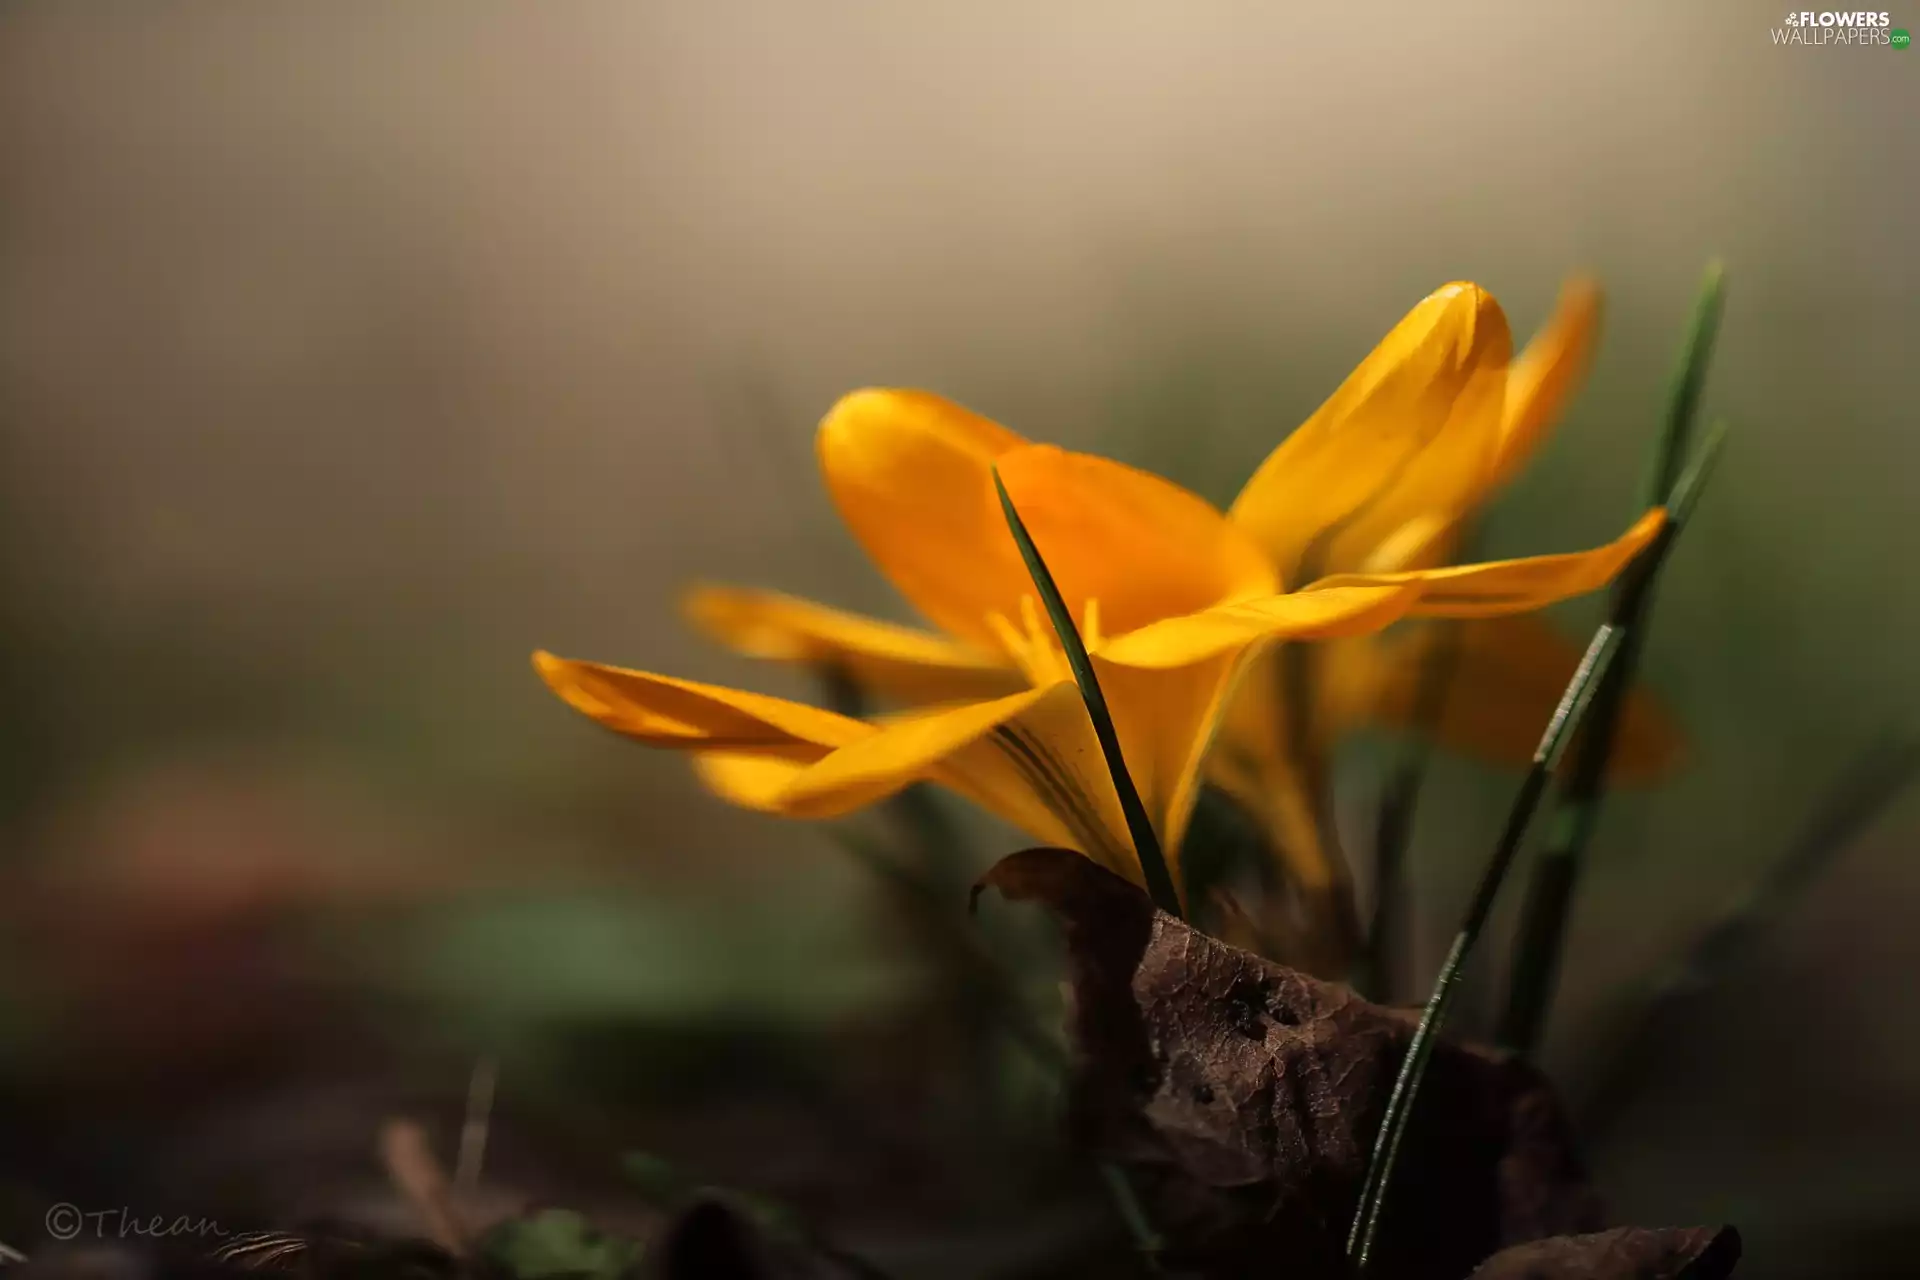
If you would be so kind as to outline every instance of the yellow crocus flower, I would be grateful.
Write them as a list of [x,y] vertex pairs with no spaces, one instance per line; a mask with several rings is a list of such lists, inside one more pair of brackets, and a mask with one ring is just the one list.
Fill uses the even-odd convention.
[[[921,706],[876,720],[860,720],[793,701],[538,653],[535,666],[560,697],[604,726],[644,742],[693,752],[707,784],[735,803],[794,817],[832,818],[876,802],[915,782],[934,781],[969,797],[1043,841],[1073,848],[1138,882],[1139,864],[1084,706],[1000,511],[992,480],[996,469],[1080,626],[1110,707],[1128,767],[1178,880],[1177,856],[1207,753],[1234,685],[1252,657],[1275,641],[1325,640],[1372,634],[1405,617],[1482,617],[1529,611],[1606,584],[1653,538],[1665,516],[1651,510],[1613,543],[1585,552],[1463,566],[1342,574],[1286,590],[1277,557],[1205,500],[1161,478],[1106,459],[1035,444],[937,395],[870,389],[844,398],[823,420],[816,440],[824,478],[842,516],[873,560],[938,632],[894,626],[774,594],[708,592],[693,603],[705,623],[751,653],[836,663],[867,683]],[[1408,368],[1445,388],[1479,380],[1490,353],[1478,290],[1466,304],[1440,307],[1410,350]],[[1406,375],[1399,399],[1419,400]]]

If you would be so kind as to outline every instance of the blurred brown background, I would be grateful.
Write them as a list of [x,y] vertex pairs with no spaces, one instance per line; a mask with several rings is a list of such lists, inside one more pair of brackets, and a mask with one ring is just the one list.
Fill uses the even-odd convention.
[[[1524,336],[1568,270],[1597,270],[1610,291],[1606,336],[1587,392],[1488,530],[1496,553],[1583,546],[1622,524],[1700,267],[1726,258],[1730,304],[1706,408],[1735,424],[1730,451],[1667,578],[1647,661],[1696,738],[1694,767],[1665,791],[1613,805],[1581,916],[1551,1063],[1576,1081],[1623,1015],[1627,993],[1763,869],[1854,751],[1915,714],[1911,354],[1919,349],[1920,53],[1774,46],[1772,5],[1081,3],[165,4],[12,3],[0,14],[0,455],[6,762],[16,915],[44,924],[179,899],[214,916],[248,893],[334,900],[480,885],[627,882],[646,903],[718,902],[740,941],[659,932],[561,960],[539,981],[500,942],[419,962],[440,982],[585,1004],[784,998],[767,975],[799,973],[794,1000],[855,1001],[883,978],[841,953],[852,869],[817,835],[728,811],[698,791],[681,761],[606,740],[563,711],[527,669],[533,647],[795,693],[801,684],[717,654],[678,625],[673,596],[692,579],[746,580],[896,616],[900,609],[836,523],[812,472],[811,429],[838,393],[872,383],[937,388],[1034,436],[1113,452],[1222,499],[1420,295],[1455,277],[1491,287]],[[1674,1049],[1674,1071],[1627,1117],[1601,1163],[1622,1206],[1662,1222],[1728,1216],[1749,1231],[1753,1276],[1784,1274],[1821,1244],[1920,1225],[1920,1044],[1908,1017],[1920,815],[1909,801],[1879,822]],[[1419,872],[1437,949],[1511,782],[1460,765],[1422,811]]]

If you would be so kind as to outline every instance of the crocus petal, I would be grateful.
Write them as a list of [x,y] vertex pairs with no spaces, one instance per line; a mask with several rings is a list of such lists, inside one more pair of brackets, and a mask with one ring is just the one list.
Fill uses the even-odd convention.
[[913,706],[1007,695],[1023,685],[1020,675],[1001,656],[941,635],[849,613],[772,591],[704,585],[689,592],[683,603],[685,613],[701,630],[737,651],[754,657],[805,664],[841,672],[862,688]]
[[987,618],[1031,588],[1026,570],[1006,529],[992,483],[991,468],[998,457],[1027,443],[1021,437],[958,405],[927,392],[865,389],[842,398],[822,421],[815,442],[825,481],[843,519],[875,564],[918,611],[945,632],[991,650],[997,642]]
[[1140,882],[1139,863],[1078,687],[1069,680],[994,700],[901,715],[873,724],[782,699],[539,653],[534,662],[542,677],[566,702],[608,728],[647,743],[692,752],[702,781],[726,800],[756,810],[796,818],[834,818],[878,802],[916,781],[933,781],[957,791],[1048,844],[1078,849],[1118,873]]
[[1081,851],[1106,868],[1141,885],[1145,881],[1105,760],[1078,688],[1070,681],[1052,684],[1034,703],[945,759],[934,777],[1039,839]]
[[1262,549],[1206,500],[1159,476],[1100,457],[1037,444],[1006,453],[997,461],[1002,482],[1074,617],[1083,617],[1089,601],[1096,601],[1103,630],[1117,634],[1223,602],[1271,595],[1277,585],[1272,564]]
[[1550,321],[1531,339],[1509,369],[1502,427],[1488,484],[1489,490],[1505,484],[1522,469],[1583,379],[1597,341],[1602,301],[1598,285],[1588,278],[1575,278],[1563,286]]
[[1316,640],[1364,634],[1382,629],[1408,612],[1418,601],[1420,585],[1416,580],[1349,586],[1338,585],[1216,606],[1182,617],[1167,619],[1110,639],[1099,649],[1099,656],[1112,664],[1149,669],[1174,668],[1234,653],[1268,639]]
[[[1284,927],[1266,930],[1269,944],[1283,944],[1294,963],[1311,964],[1317,971],[1337,973],[1350,961],[1356,928],[1351,878],[1324,807],[1332,749],[1340,727],[1326,697],[1330,682],[1326,661],[1340,651],[1366,642],[1352,640],[1308,647],[1280,646],[1259,655],[1247,669],[1230,701],[1206,765],[1208,779],[1234,799],[1259,826],[1289,888],[1279,899],[1290,904]],[[1286,679],[1286,664],[1303,659],[1312,664],[1304,690]]]
[[785,699],[600,664],[563,659],[541,651],[533,656],[536,669],[551,689],[572,707],[609,729],[652,745],[693,750],[720,750],[777,755],[792,759],[812,759],[873,734],[872,725]]
[[[1208,776],[1264,823],[1270,844],[1287,862],[1290,876],[1298,885],[1328,886],[1345,873],[1331,841],[1322,836],[1314,793],[1325,782],[1333,750],[1344,735],[1374,716],[1383,693],[1384,666],[1379,655],[1380,638],[1368,636],[1312,645],[1304,651],[1282,645],[1260,653],[1250,664],[1234,690],[1207,762]],[[1305,660],[1308,679],[1289,682],[1287,664]],[[1307,706],[1296,705],[1303,692],[1313,699]]]
[[799,770],[778,797],[779,811],[802,817],[834,816],[871,803],[917,780],[931,779],[960,792],[1039,839],[1079,850],[1137,883],[1142,877],[1119,803],[1077,687],[1068,681],[992,701],[898,717],[880,727],[874,735]]
[[865,806],[927,776],[937,764],[1032,706],[1046,694],[1046,689],[1027,689],[1010,697],[899,717],[867,736],[824,757],[798,773],[783,795],[783,809],[796,816],[814,817],[832,816]]
[[1410,585],[1419,593],[1409,612],[1414,616],[1445,617],[1478,617],[1533,611],[1606,585],[1656,537],[1665,521],[1664,509],[1649,510],[1621,538],[1587,551],[1392,573],[1335,575],[1311,584],[1295,595],[1313,596],[1326,589],[1343,592]]
[[1120,666],[1096,655],[1093,661],[1131,777],[1152,822],[1177,885],[1183,884],[1179,864],[1182,845],[1199,791],[1203,766],[1243,668],[1243,654],[1231,654],[1167,671]]
[[1232,505],[1230,517],[1269,552],[1286,583],[1360,566],[1373,543],[1435,503],[1455,509],[1484,480],[1497,441],[1511,341],[1504,316],[1491,296],[1472,284],[1454,283],[1423,300],[1398,324],[1325,403],[1269,455]]
[[[1524,467],[1577,388],[1586,371],[1597,336],[1601,293],[1592,281],[1582,278],[1568,282],[1547,325],[1534,337],[1508,370],[1503,414],[1490,465],[1481,470],[1478,481],[1463,485],[1451,496],[1442,488],[1429,492],[1433,506],[1410,516],[1397,530],[1386,531],[1381,520],[1364,535],[1369,548],[1344,535],[1340,546],[1364,552],[1365,560],[1358,564],[1331,564],[1329,568],[1373,572],[1428,568],[1446,564],[1455,557],[1464,524]],[[1402,514],[1409,504],[1396,501],[1388,507],[1392,515]]]
[[[1395,728],[1427,730],[1444,747],[1478,759],[1517,767],[1527,765],[1583,654],[1583,648],[1538,615],[1517,615],[1424,626],[1404,640],[1371,645],[1376,672],[1370,712],[1378,722]],[[1609,760],[1609,779],[1620,784],[1646,784],[1668,776],[1683,762],[1685,737],[1667,710],[1642,686],[1628,693]],[[1445,646],[1444,654],[1435,654],[1448,678],[1432,724],[1420,723],[1433,711],[1420,708],[1422,669],[1435,646]]]
[[1355,571],[1370,574],[1439,567],[1450,560],[1458,544],[1461,521],[1454,512],[1434,511],[1410,518],[1397,529],[1378,540],[1364,562],[1357,566]]
[[717,796],[743,808],[784,815],[783,798],[785,792],[809,761],[746,753],[716,751],[696,755],[694,761],[696,775]]
[[[1105,835],[1091,839],[1079,833],[1084,823],[1063,821],[1046,799],[1055,788],[1052,783],[1030,781],[1024,760],[1015,761],[992,734],[957,748],[953,756],[928,769],[924,777],[948,787],[1048,845],[1080,849],[1121,874],[1140,879],[1131,859]],[[808,763],[757,755],[717,752],[697,756],[696,772],[713,793],[737,805],[780,816],[797,817],[832,815],[871,801],[875,790],[848,791],[830,800],[795,787],[808,767]],[[1070,699],[1056,692],[1035,702],[1018,720],[1026,722],[1025,732],[1032,731],[1032,722],[1068,718],[1079,705],[1076,691]],[[1118,822],[1117,799],[1112,816]]]
[[[1261,826],[1273,851],[1280,857],[1294,886],[1312,893],[1326,892],[1345,871],[1322,838],[1313,786],[1296,755],[1282,749],[1260,732],[1249,735],[1223,734],[1207,764],[1208,778],[1245,808]],[[1262,717],[1271,722],[1271,708],[1266,708]]]

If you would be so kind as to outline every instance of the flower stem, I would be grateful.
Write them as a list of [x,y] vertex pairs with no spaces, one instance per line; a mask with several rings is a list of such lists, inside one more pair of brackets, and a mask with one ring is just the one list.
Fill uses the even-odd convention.
[[[1512,961],[1508,1004],[1496,1035],[1501,1045],[1527,1055],[1537,1050],[1556,985],[1572,904],[1604,796],[1606,771],[1638,662],[1652,600],[1652,573],[1629,576],[1616,585],[1608,621],[1629,631],[1629,640],[1595,698],[1590,726],[1572,751],[1569,773],[1546,846],[1529,881]],[[1655,503],[1674,483],[1687,447],[1721,314],[1725,280],[1718,262],[1709,266],[1697,300],[1688,339],[1675,375],[1667,416],[1654,449],[1645,488],[1645,503]]]
[[[1628,628],[1610,621],[1599,627],[1546,729],[1490,859],[1487,863],[1416,1029],[1382,1117],[1346,1247],[1357,1272],[1365,1271],[1375,1241],[1385,1197],[1418,1090],[1465,963],[1487,922],[1501,886],[1562,755],[1628,635]],[[1668,502],[1669,521],[1627,573],[1632,590],[1642,591],[1660,564],[1689,513],[1726,432],[1716,423]]]
[[1372,908],[1360,973],[1361,988],[1369,999],[1390,1004],[1403,971],[1409,924],[1405,859],[1411,844],[1416,808],[1432,755],[1433,734],[1441,718],[1459,658],[1460,640],[1457,629],[1444,622],[1435,622],[1433,642],[1420,663],[1413,721],[1414,737],[1401,752],[1382,791],[1373,836]]
[[1003,514],[1056,633],[1080,691],[1105,760],[1142,869],[1145,885],[1157,908],[1176,918],[1182,917],[1181,900],[1159,842],[1124,759],[1113,720],[1082,639],[1055,582],[1016,509],[996,468],[992,474]]

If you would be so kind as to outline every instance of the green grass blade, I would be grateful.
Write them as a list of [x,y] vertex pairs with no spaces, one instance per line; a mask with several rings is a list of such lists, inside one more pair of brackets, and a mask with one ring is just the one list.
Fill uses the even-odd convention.
[[1702,279],[1687,337],[1670,388],[1668,410],[1653,451],[1650,466],[1642,486],[1643,505],[1655,504],[1672,491],[1689,450],[1690,438],[1724,309],[1725,281],[1723,265],[1716,261],[1709,265]]
[[[1371,1254],[1399,1150],[1423,1076],[1466,961],[1489,919],[1500,889],[1555,770],[1603,684],[1615,669],[1630,634],[1634,610],[1623,622],[1607,621],[1598,629],[1546,728],[1492,855],[1486,865],[1416,1029],[1382,1117],[1347,1244],[1348,1255],[1358,1271],[1364,1271]],[[1672,547],[1726,432],[1716,428],[1675,487],[1668,509],[1680,513],[1627,571],[1626,595],[1644,589]]]
[[1411,912],[1405,867],[1420,793],[1433,756],[1433,735],[1442,715],[1458,662],[1460,643],[1458,632],[1444,621],[1427,624],[1443,628],[1433,648],[1425,655],[1419,672],[1411,740],[1402,750],[1380,795],[1373,835],[1372,911],[1355,985],[1371,1000],[1385,1004],[1394,1001],[1410,942]]
[[1150,1273],[1159,1275],[1162,1271],[1158,1258],[1165,1248],[1165,1241],[1155,1229],[1125,1171],[1118,1164],[1102,1162],[1097,1166],[1100,1177],[1136,1248]]
[[1090,717],[1141,865],[1147,890],[1158,908],[1177,918],[1182,915],[1179,896],[1155,832],[1125,762],[1113,720],[1082,639],[1051,574],[1020,517],[996,469],[993,478],[1003,514],[1064,651]]
[[1680,478],[1667,501],[1668,523],[1665,535],[1670,539],[1688,522],[1714,466],[1717,462],[1729,430],[1726,420],[1716,420],[1710,427],[1688,469]]
[[[1507,1005],[1496,1036],[1500,1044],[1529,1055],[1537,1049],[1555,989],[1574,897],[1603,800],[1606,769],[1637,668],[1652,598],[1652,572],[1625,578],[1615,590],[1609,621],[1630,628],[1632,640],[1605,687],[1598,691],[1592,725],[1575,754],[1548,842],[1530,878],[1514,948]],[[1669,525],[1663,536],[1670,539],[1690,514],[1705,474],[1699,460],[1686,477],[1675,478],[1687,449],[1724,307],[1724,271],[1717,261],[1707,268],[1671,389],[1666,417],[1655,443],[1642,503],[1649,506],[1668,494]],[[1696,459],[1712,461],[1725,425],[1715,424]]]
[[1486,923],[1501,884],[1568,738],[1576,728],[1593,692],[1617,654],[1621,632],[1605,624],[1596,633],[1543,736],[1491,859],[1485,869],[1413,1036],[1384,1112],[1348,1241],[1348,1256],[1364,1270],[1377,1234],[1382,1206],[1417,1091],[1467,957]]
[[[1606,768],[1638,661],[1659,560],[1650,556],[1619,585],[1610,621],[1630,630],[1629,644],[1606,684],[1596,695],[1596,709],[1592,724],[1576,751],[1548,839],[1529,881],[1513,955],[1508,1003],[1495,1037],[1502,1046],[1530,1055],[1537,1049],[1555,989],[1574,897],[1604,797]],[[1727,433],[1725,422],[1716,422],[1708,431],[1695,458],[1667,501],[1669,519],[1660,541],[1668,545],[1687,522]]]

